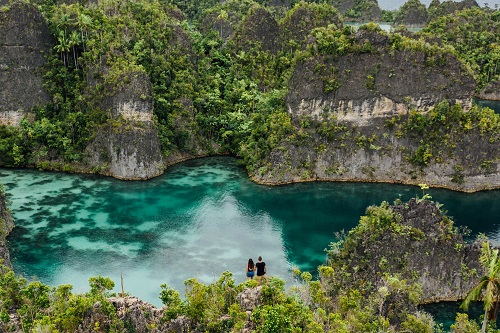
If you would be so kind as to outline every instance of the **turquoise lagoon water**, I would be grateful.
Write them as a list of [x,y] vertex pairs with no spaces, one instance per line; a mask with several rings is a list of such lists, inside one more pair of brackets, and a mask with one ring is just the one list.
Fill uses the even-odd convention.
[[[33,277],[49,285],[72,284],[76,293],[88,291],[88,278],[97,275],[108,276],[116,282],[115,291],[120,291],[120,274],[123,274],[126,291],[156,305],[161,305],[158,296],[161,284],[166,283],[184,294],[184,280],[194,277],[205,283],[212,283],[225,269],[233,272],[237,283],[245,281],[244,270],[248,258],[262,256],[267,264],[269,274],[286,280],[291,285],[291,268],[295,266],[312,272],[325,261],[325,249],[335,238],[334,233],[344,229],[348,231],[356,225],[367,206],[393,200],[400,197],[404,200],[423,194],[419,187],[382,184],[343,183],[304,183],[272,187],[255,184],[249,180],[244,170],[237,166],[235,158],[216,157],[190,161],[171,167],[163,176],[147,181],[122,181],[100,176],[41,172],[34,170],[0,169],[0,180],[5,186],[17,226],[9,237],[12,261],[16,272],[29,278]],[[437,201],[441,202],[459,226],[467,226],[472,230],[471,239],[479,233],[486,233],[495,243],[500,244],[500,205],[496,205],[500,198],[500,190],[466,194],[431,188],[428,192]]]

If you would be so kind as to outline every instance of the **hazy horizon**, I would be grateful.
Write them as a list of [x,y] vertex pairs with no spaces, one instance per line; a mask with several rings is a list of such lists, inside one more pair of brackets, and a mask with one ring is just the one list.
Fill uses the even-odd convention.
[[[387,10],[395,10],[400,8],[406,1],[400,0],[378,0],[378,1],[380,8]],[[483,0],[476,0],[479,5],[483,7],[484,7],[486,3],[487,3],[490,8],[495,8],[495,4],[496,5],[500,7],[500,0],[493,0],[489,1]],[[421,0],[419,1],[427,6],[428,6],[432,0]],[[444,0],[440,0],[441,3]]]

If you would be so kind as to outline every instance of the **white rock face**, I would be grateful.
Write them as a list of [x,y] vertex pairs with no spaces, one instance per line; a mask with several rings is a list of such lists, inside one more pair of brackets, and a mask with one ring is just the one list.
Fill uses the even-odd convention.
[[[320,119],[324,112],[335,115],[337,120],[342,121],[348,121],[361,126],[369,125],[373,118],[389,118],[395,116],[408,114],[410,109],[414,109],[424,114],[434,107],[439,101],[432,100],[423,98],[419,99],[408,98],[404,103],[398,103],[389,98],[381,95],[380,97],[360,100],[344,100],[302,99],[297,108],[293,109],[289,104],[288,111],[291,115],[310,116],[317,120]],[[458,99],[453,102],[463,105],[464,110],[469,110],[472,106],[471,99],[463,100]]]
[[27,112],[20,110],[18,111],[6,111],[0,112],[0,125],[15,126],[15,127],[19,126],[20,122],[29,114]]
[[144,110],[145,104],[149,104],[142,101],[138,101],[130,100],[125,102],[119,103],[116,107],[117,113],[125,119],[133,121],[146,122],[153,121],[153,113],[149,110]]

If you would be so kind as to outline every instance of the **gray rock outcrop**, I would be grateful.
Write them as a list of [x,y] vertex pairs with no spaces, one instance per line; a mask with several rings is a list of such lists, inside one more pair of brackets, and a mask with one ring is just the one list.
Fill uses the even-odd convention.
[[344,244],[348,244],[333,261],[342,265],[354,276],[353,283],[371,284],[378,287],[386,273],[399,275],[401,279],[405,279],[416,282],[421,286],[422,292],[421,302],[453,301],[462,300],[467,294],[478,282],[483,271],[479,263],[480,249],[480,243],[467,244],[460,233],[453,227],[453,223],[442,213],[437,205],[431,201],[411,199],[408,203],[404,203],[388,207],[400,217],[399,221],[381,221],[375,232],[370,226],[362,228],[361,224],[356,228],[357,232],[350,232]]
[[238,294],[236,299],[242,309],[246,311],[253,311],[257,306],[261,304],[260,301],[261,291],[262,287],[260,285],[259,287],[253,288],[247,288],[244,290],[239,294]]
[[434,149],[435,156],[443,154],[432,161],[416,164],[410,160],[421,147],[423,137],[406,135],[389,124],[398,120],[403,128],[411,114],[426,114],[442,101],[447,100],[450,105],[459,104],[465,113],[471,109],[476,84],[472,76],[457,58],[450,53],[429,53],[416,49],[390,49],[390,35],[361,29],[354,38],[358,47],[367,48],[366,52],[353,52],[340,56],[316,55],[297,64],[290,80],[286,104],[287,110],[296,128],[308,124],[296,133],[291,134],[269,153],[256,172],[250,176],[259,183],[277,184],[315,180],[383,182],[413,184],[426,183],[432,186],[443,187],[469,192],[500,187],[500,158],[499,133],[484,133],[476,129],[454,137],[445,150],[441,139]]
[[451,1],[444,1],[440,2],[439,0],[433,0],[429,5],[428,14],[429,12],[429,21],[441,16],[453,14],[455,11],[459,11],[480,6],[476,0]]
[[48,26],[37,8],[33,5],[23,2],[14,1],[10,4],[5,4],[0,11],[0,124],[17,125],[24,117],[28,116],[32,108],[46,104],[50,101],[50,97],[42,86],[42,76],[41,69],[46,63],[45,57],[51,50],[53,43]]
[[110,175],[119,179],[148,179],[162,174],[165,167],[158,137],[153,118],[153,113],[151,84],[146,74],[142,72],[130,72],[120,78],[118,86],[113,90],[110,86],[111,93],[101,102],[101,108],[106,111],[112,120],[107,124],[99,128],[93,141],[87,148],[89,163],[93,168],[97,168],[101,173]]
[[14,226],[13,220],[10,212],[7,207],[5,194],[3,192],[0,186],[0,260],[3,260],[3,264],[9,267],[11,267],[9,251],[7,242],[6,238],[12,230]]
[[498,81],[493,81],[487,84],[487,86],[480,92],[478,97],[482,99],[500,101],[500,80],[496,80]]
[[[158,309],[154,306],[135,297],[114,297],[108,299],[116,310],[116,314],[118,318],[136,333],[159,332],[166,332],[165,327],[167,325],[162,324],[163,310]],[[91,309],[85,316],[82,322],[75,333],[89,333],[93,332],[97,322],[100,327],[104,328],[109,322],[109,317],[101,311],[101,302],[96,302]],[[175,329],[171,332],[181,333],[189,331],[182,329],[179,330]],[[151,330],[152,326],[157,329]]]
[[[289,84],[289,93],[287,97],[288,112],[294,116],[311,116],[318,120],[324,112],[332,113],[340,120],[354,121],[358,124],[370,124],[374,118],[395,116],[408,113],[411,107],[424,113],[444,99],[450,99],[470,108],[475,87],[475,81],[456,57],[448,53],[439,60],[443,65],[429,65],[431,58],[423,52],[414,50],[389,51],[390,43],[388,36],[375,32],[360,30],[355,37],[357,45],[370,45],[372,52],[358,53],[350,53],[337,59],[322,58],[318,57],[307,60],[297,65]],[[328,90],[327,81],[334,81],[336,86]]]
[[359,22],[379,21],[381,14],[381,10],[378,4],[377,0],[333,0],[331,2],[333,6],[339,10],[339,12],[347,18],[347,20],[353,20]]
[[428,16],[426,6],[418,0],[409,0],[401,7],[397,16],[395,20],[394,25],[404,25],[412,27],[421,27],[425,25],[428,20]]

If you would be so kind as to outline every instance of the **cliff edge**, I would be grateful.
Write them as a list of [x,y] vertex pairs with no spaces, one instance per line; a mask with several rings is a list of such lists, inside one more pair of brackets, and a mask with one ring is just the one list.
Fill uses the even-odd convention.
[[139,71],[131,71],[125,74],[120,75],[116,82],[117,86],[108,85],[108,94],[101,102],[100,106],[107,114],[110,120],[98,129],[94,139],[87,148],[90,166],[101,173],[110,175],[116,178],[132,180],[148,179],[162,174],[165,168],[159,140],[153,118],[153,106],[151,84],[146,73]]
[[6,202],[6,198],[2,188],[0,186],[0,260],[3,260],[3,264],[9,267],[11,267],[9,251],[7,242],[6,238],[13,228],[14,226],[13,220],[11,215],[7,207]]

